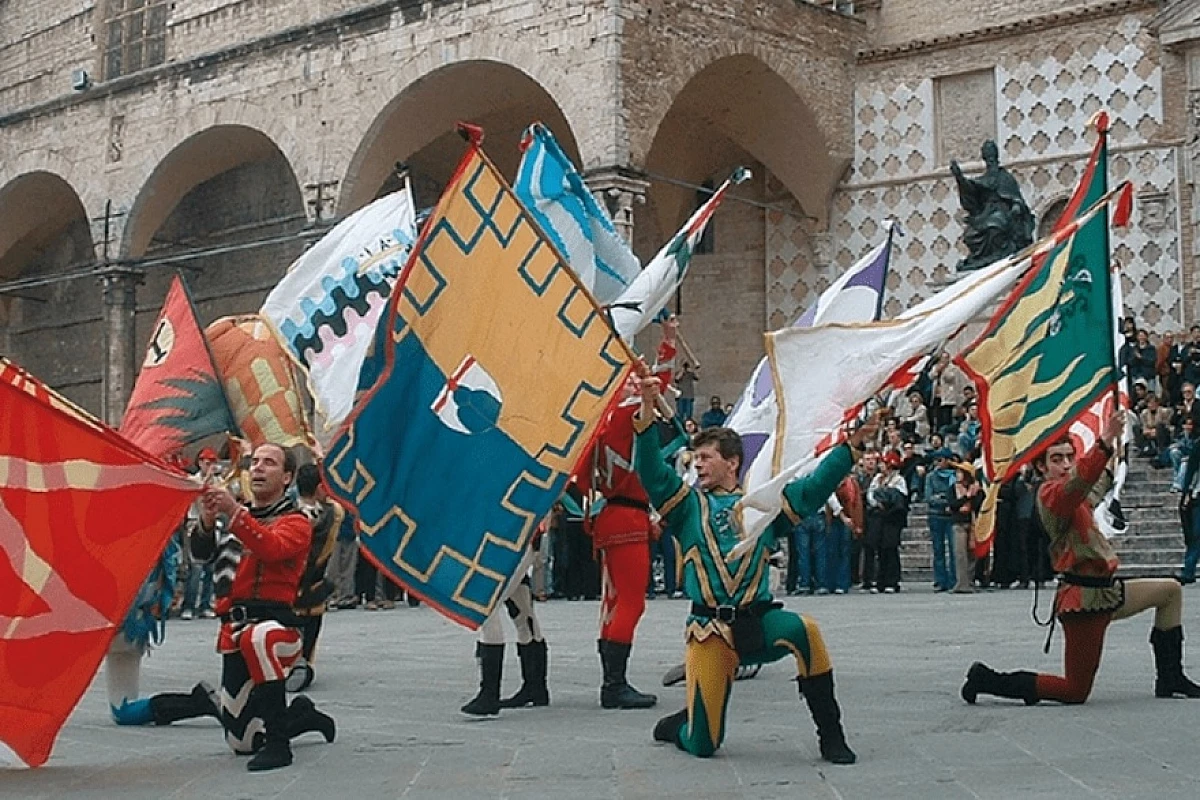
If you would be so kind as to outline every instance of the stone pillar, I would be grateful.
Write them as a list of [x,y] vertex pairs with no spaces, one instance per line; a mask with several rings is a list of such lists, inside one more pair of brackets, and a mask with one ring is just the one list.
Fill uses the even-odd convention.
[[144,280],[144,272],[122,266],[108,266],[101,271],[99,280],[103,291],[103,322],[102,418],[113,427],[119,424],[137,376],[137,350],[135,338],[136,287]]
[[618,232],[632,245],[633,239],[633,210],[635,205],[645,204],[649,183],[645,179],[638,177],[628,170],[620,167],[607,167],[589,171],[585,178],[595,197],[608,211]]

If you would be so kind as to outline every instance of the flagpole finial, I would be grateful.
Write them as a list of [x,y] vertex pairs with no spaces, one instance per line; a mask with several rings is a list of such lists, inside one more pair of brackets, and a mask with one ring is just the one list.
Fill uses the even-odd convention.
[[1096,129],[1099,134],[1106,134],[1109,130],[1109,117],[1107,111],[1103,110],[1099,110],[1092,115],[1087,124],[1087,127]]
[[734,184],[740,184],[749,180],[754,176],[751,170],[745,167],[739,166],[732,173],[729,180]]
[[1113,226],[1118,227],[1127,227],[1130,223],[1134,201],[1132,182],[1125,181],[1120,188],[1116,203],[1111,220]]
[[459,121],[456,126],[457,132],[468,142],[476,147],[481,146],[484,138],[484,132],[483,127],[463,121]]
[[546,129],[541,121],[534,121],[524,131],[518,145],[519,152],[525,153],[533,143],[535,138],[542,131]]

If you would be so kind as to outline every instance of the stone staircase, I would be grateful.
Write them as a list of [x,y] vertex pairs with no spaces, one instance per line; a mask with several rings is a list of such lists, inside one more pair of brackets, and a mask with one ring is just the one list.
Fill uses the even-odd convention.
[[[1119,574],[1129,577],[1177,574],[1182,562],[1184,547],[1178,511],[1179,495],[1170,492],[1171,471],[1167,469],[1153,469],[1147,459],[1136,456],[1130,462],[1122,503],[1128,524],[1127,532],[1113,540],[1121,561]],[[909,516],[909,526],[904,530],[901,547],[902,578],[907,582],[918,583],[932,581],[931,548],[928,531],[926,503],[914,503]]]

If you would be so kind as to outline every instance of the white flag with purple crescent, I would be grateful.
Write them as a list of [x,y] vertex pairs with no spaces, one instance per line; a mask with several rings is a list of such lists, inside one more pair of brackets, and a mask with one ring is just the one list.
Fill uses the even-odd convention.
[[[899,227],[891,220],[884,222],[887,230],[886,238],[837,278],[792,326],[801,328],[835,322],[868,322],[880,319],[893,239]],[[760,360],[725,425],[741,434],[744,450],[743,475],[748,471],[776,426],[778,412],[773,376],[768,359],[764,357]]]

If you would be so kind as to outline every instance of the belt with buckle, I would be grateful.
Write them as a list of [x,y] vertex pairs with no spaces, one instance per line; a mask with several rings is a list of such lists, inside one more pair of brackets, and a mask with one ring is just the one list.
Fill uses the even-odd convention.
[[277,621],[284,625],[295,627],[303,623],[297,619],[293,610],[285,604],[266,601],[252,601],[233,605],[228,611],[219,617],[223,622],[232,623],[257,622],[269,620]]
[[721,605],[714,607],[710,607],[693,603],[691,607],[691,614],[695,616],[714,619],[729,624],[733,623],[737,618],[740,611],[744,613],[745,609],[741,609],[737,606],[729,605]]

